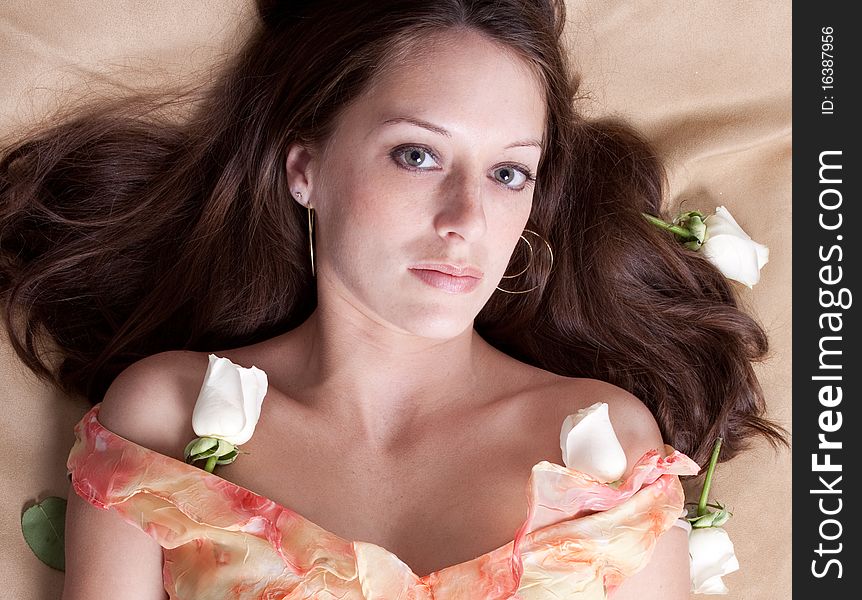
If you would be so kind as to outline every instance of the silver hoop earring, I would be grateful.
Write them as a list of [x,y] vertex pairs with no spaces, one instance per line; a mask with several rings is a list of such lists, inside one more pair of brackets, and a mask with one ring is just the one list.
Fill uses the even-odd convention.
[[[520,272],[514,275],[503,275],[502,278],[513,278],[522,274],[528,270],[533,261],[533,257],[534,253],[532,245],[522,233],[520,237],[528,246],[530,253],[530,258],[525,268]],[[542,240],[548,249],[550,257],[550,266],[548,272],[549,275],[553,266],[553,252],[550,245],[547,240],[534,231],[526,229],[523,232],[533,234]],[[530,292],[540,287],[540,283],[526,290],[512,291],[503,289],[498,286],[495,288],[508,294],[518,294]]]

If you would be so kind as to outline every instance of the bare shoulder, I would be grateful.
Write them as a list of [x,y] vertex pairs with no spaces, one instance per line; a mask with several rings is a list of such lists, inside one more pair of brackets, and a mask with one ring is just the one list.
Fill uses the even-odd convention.
[[656,449],[661,456],[666,456],[663,439],[657,421],[648,407],[636,396],[626,390],[615,385],[601,380],[589,378],[572,378],[559,376],[553,388],[553,393],[551,397],[559,424],[568,415],[597,402],[607,403],[609,417],[615,433],[626,454],[628,467],[626,476],[640,457],[649,450]]
[[[163,547],[140,526],[132,526],[112,511],[96,509],[72,484],[69,488],[65,525],[66,566],[63,598],[69,600],[83,598],[167,598],[163,580]],[[189,439],[186,427],[190,428],[190,413],[197,396],[194,386],[202,383],[205,370],[206,355],[194,352],[171,351],[156,354],[137,361],[126,368],[114,379],[102,399],[98,419],[109,430],[136,443],[177,459],[182,459],[183,443]]]
[[194,437],[191,421],[192,411],[205,374],[208,360],[206,353],[176,350],[161,352],[141,359],[130,365],[119,374],[110,385],[103,398],[98,418],[101,424],[118,435],[161,453],[177,458],[181,457],[185,442]]

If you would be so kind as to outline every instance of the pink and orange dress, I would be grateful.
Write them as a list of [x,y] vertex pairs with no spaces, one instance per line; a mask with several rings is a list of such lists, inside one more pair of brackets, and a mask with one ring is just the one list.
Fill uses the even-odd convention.
[[163,583],[171,600],[403,600],[604,599],[626,578],[647,565],[658,537],[677,523],[683,511],[684,493],[678,476],[696,474],[700,467],[685,455],[666,445],[666,459],[654,450],[644,453],[622,484],[604,484],[582,472],[543,460],[533,466],[527,487],[528,509],[526,518],[509,543],[475,558],[420,577],[395,555],[374,543],[344,539],[326,530],[291,509],[193,465],[134,443],[103,427],[97,418],[101,404],[94,405],[74,427],[76,440],[66,461],[75,492],[97,508],[114,511],[127,523],[142,530],[163,547]]

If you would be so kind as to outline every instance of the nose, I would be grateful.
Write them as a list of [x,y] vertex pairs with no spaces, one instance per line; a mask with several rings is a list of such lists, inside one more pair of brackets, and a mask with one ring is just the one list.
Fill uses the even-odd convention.
[[441,205],[435,217],[435,227],[440,237],[445,239],[453,235],[457,235],[468,241],[476,240],[484,234],[487,226],[481,189],[482,179],[461,174],[453,175],[444,182]]

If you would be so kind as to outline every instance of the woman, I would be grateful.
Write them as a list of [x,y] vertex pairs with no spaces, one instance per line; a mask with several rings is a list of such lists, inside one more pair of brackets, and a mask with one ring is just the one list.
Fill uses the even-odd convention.
[[[57,383],[101,401],[99,423],[122,437],[169,457],[182,458],[210,349],[240,365],[255,365],[268,374],[270,386],[257,429],[240,461],[219,468],[220,476],[296,512],[344,540],[367,540],[404,562],[416,577],[438,574],[506,544],[523,521],[529,467],[543,460],[558,462],[560,421],[597,400],[606,402],[630,472],[638,460],[664,441],[703,464],[716,436],[723,435],[726,460],[757,432],[779,440],[779,430],[763,418],[763,399],[749,363],[766,353],[766,334],[735,306],[731,288],[716,270],[644,221],[639,212],[661,212],[661,171],[645,143],[619,124],[586,122],[572,111],[577,89],[558,39],[565,19],[562,2],[452,2],[437,3],[314,3],[303,7],[261,2],[262,26],[185,120],[133,117],[134,102],[82,116],[11,149],[2,161],[3,249],[18,260],[2,271],[12,305],[30,308],[28,327],[46,326],[67,356]],[[162,546],[107,511],[98,511],[69,490],[66,598],[110,596],[165,597]],[[686,537],[678,527],[662,534],[612,597],[679,598],[688,595]],[[33,370],[45,370],[28,335],[11,339]],[[426,268],[441,262],[478,277],[466,281]],[[674,339],[678,322],[690,323],[686,340]],[[511,578],[501,575],[493,593],[503,594]],[[63,322],[71,302],[83,318]],[[686,362],[698,367],[681,379]]]

